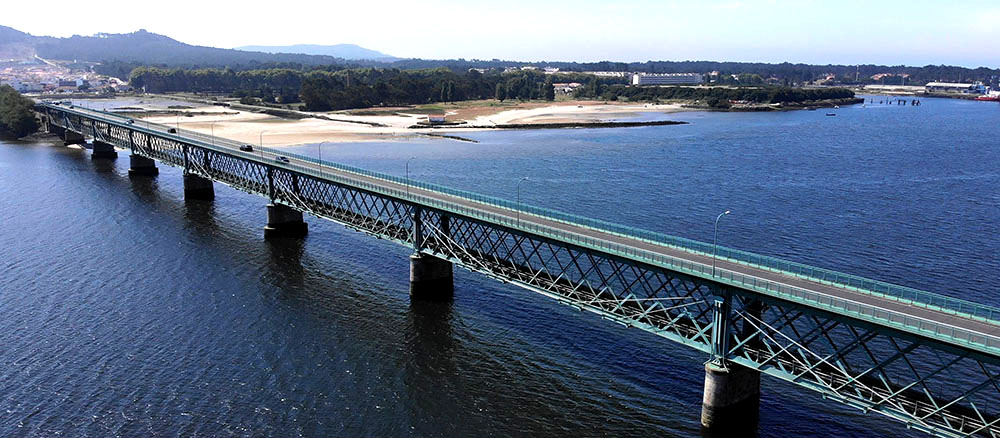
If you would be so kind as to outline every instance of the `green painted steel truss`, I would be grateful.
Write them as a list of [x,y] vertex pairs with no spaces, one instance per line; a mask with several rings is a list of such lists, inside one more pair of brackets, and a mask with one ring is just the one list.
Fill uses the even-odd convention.
[[247,192],[256,194],[377,237],[390,240],[450,261],[469,270],[546,295],[562,303],[700,350],[722,362],[739,364],[817,392],[823,397],[903,422],[908,427],[946,437],[1000,436],[1000,357],[882,325],[698,277],[595,248],[524,231],[514,224],[487,220],[409,193],[306,167],[273,164],[252,155],[218,148],[202,141],[50,109],[46,112],[53,123],[148,157]]

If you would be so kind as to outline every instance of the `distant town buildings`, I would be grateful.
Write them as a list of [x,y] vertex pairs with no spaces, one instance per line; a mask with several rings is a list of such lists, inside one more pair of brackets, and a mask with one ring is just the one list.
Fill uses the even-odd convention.
[[23,82],[14,78],[9,80],[0,80],[0,85],[9,85],[17,91],[21,93],[40,92],[44,90],[43,85],[39,83],[35,82]]
[[878,81],[885,79],[889,79],[897,77],[904,81],[910,77],[910,75],[905,73],[904,74],[886,73],[880,73],[871,76],[871,79]]
[[108,78],[86,71],[74,71],[66,67],[32,60],[34,61],[0,62],[0,84],[7,85],[22,93],[52,93],[86,91],[100,91],[111,85]]
[[632,75],[632,85],[640,86],[649,85],[691,85],[703,83],[704,79],[702,74],[696,73],[676,73],[658,74],[636,73]]

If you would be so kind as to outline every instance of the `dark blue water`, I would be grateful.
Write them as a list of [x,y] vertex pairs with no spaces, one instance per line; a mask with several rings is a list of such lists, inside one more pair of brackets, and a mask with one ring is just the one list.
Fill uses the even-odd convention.
[[[262,240],[263,199],[218,186],[215,203],[183,201],[180,172],[164,166],[156,179],[128,179],[126,158],[105,166],[80,151],[49,141],[2,143],[0,157],[0,436],[440,436],[583,435],[698,436],[703,354],[566,308],[538,295],[458,270],[454,304],[410,304],[407,294],[407,250],[312,218],[309,237],[300,242]],[[720,243],[993,304],[1000,275],[998,228],[1000,144],[995,140],[1000,104],[927,99],[921,107],[846,107],[825,118],[824,111],[750,114],[684,113],[669,116],[691,125],[609,130],[494,132],[468,134],[481,144],[441,141],[323,145],[322,157],[401,175],[409,156],[411,177],[513,199],[519,177],[523,201],[697,239],[710,240],[714,216],[726,208],[734,211],[720,225]],[[844,408],[787,384],[764,378],[760,435],[899,436],[908,433],[901,425]]]

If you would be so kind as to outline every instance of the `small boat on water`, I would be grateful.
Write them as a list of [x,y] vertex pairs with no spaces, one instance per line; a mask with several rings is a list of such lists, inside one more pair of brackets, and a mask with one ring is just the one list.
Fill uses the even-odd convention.
[[1000,94],[989,94],[991,95],[986,95],[978,97],[974,100],[979,101],[993,101],[1000,102]]
[[827,113],[824,115],[829,116],[836,116],[836,113]]

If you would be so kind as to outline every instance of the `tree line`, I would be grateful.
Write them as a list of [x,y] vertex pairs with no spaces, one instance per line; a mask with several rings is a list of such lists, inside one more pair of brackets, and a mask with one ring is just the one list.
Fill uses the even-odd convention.
[[39,127],[38,121],[36,120],[34,110],[34,102],[18,93],[15,89],[7,85],[2,85],[0,88],[0,134],[18,138],[28,135],[37,131]]
[[[133,86],[154,93],[179,91],[227,94],[246,103],[261,101],[287,104],[302,102],[305,110],[322,111],[385,106],[394,106],[481,99],[514,100],[555,100],[554,83],[577,82],[586,84],[576,90],[575,97],[589,99],[644,101],[670,100],[703,100],[714,106],[723,106],[734,100],[762,103],[776,103],[853,97],[853,92],[845,89],[802,89],[779,86],[721,88],[667,87],[628,87],[626,78],[601,78],[579,73],[546,74],[535,69],[505,72],[494,69],[482,73],[474,69],[459,73],[447,68],[412,70],[369,68],[346,69],[330,71],[321,69],[301,70],[284,68],[238,71],[231,69],[167,69],[156,67],[138,67],[128,77]],[[740,78],[746,83],[763,84],[759,75],[746,75]]]
[[661,87],[641,87],[617,85],[603,86],[597,81],[592,81],[585,86],[578,88],[573,95],[578,98],[600,98],[606,100],[620,100],[654,102],[661,100],[695,100],[704,102],[710,106],[720,108],[728,107],[730,101],[741,101],[768,104],[800,102],[835,99],[855,98],[854,92],[844,88],[797,88],[781,86],[741,87],[685,87],[681,86]]
[[192,92],[228,94],[237,97],[251,96],[261,97],[270,102],[278,101],[284,103],[298,102],[303,76],[302,71],[282,68],[259,70],[236,71],[232,69],[167,69],[155,67],[140,67],[133,69],[128,79],[132,86],[152,93],[171,92]]
[[[1000,79],[1000,69],[983,67],[973,68],[943,65],[909,66],[893,66],[869,64],[853,65],[782,63],[727,62],[709,61],[584,62],[560,62],[556,61],[522,62],[495,59],[489,60],[438,60],[404,59],[393,62],[390,66],[403,69],[444,67],[455,70],[466,70],[470,68],[502,68],[511,66],[552,67],[568,73],[575,72],[598,71],[653,73],[703,73],[719,72],[718,79],[720,83],[749,83],[737,80],[731,76],[751,75],[759,76],[762,80],[775,79],[783,85],[801,84],[823,79],[829,74],[834,74],[836,83],[847,84],[875,84],[883,81],[871,78],[875,75],[885,73],[897,75],[907,74],[906,84],[921,85],[934,81],[961,82],[982,81],[994,84]],[[885,83],[889,83],[894,79],[888,78]],[[754,79],[749,76],[744,79]]]
[[555,100],[553,81],[568,81],[583,80],[584,74],[548,75],[538,71],[524,71],[510,72],[490,71],[484,74],[474,70],[458,73],[446,68],[415,70],[364,68],[330,71],[318,69],[305,71],[284,68],[238,71],[231,69],[168,69],[156,67],[137,67],[128,77],[132,86],[154,93],[167,92],[194,92],[227,94],[234,97],[260,99],[266,102],[295,103],[301,101],[307,110],[321,111],[379,106],[390,106],[496,98],[501,100],[512,99],[524,100],[539,99]]
[[391,106],[497,98],[501,100],[512,99],[524,100],[541,99],[554,100],[553,78],[536,71],[523,71],[506,73],[494,72],[481,73],[475,70],[458,73],[446,68],[415,70],[383,69],[368,68],[326,72],[315,71],[304,74],[300,96],[307,110],[320,111],[377,106]]

